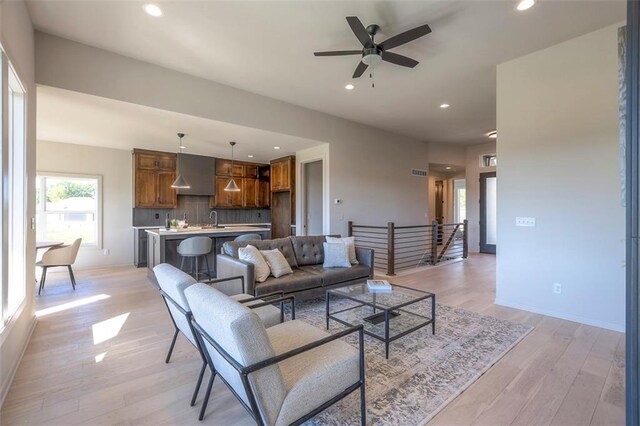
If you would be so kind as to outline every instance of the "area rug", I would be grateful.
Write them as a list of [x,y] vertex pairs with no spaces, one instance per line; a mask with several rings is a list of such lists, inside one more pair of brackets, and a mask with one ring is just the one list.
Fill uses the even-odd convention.
[[[463,309],[437,304],[436,315],[436,334],[432,335],[430,325],[391,342],[389,360],[385,359],[384,342],[365,335],[366,378],[367,423],[375,425],[420,425],[429,421],[452,400],[466,389],[528,334],[534,327],[472,312]],[[360,423],[359,393],[356,392],[308,421],[306,425],[356,425]],[[296,317],[325,330],[325,304],[320,299],[296,304]],[[331,311],[346,307],[355,302],[331,299]],[[430,313],[430,301],[423,301],[424,305],[417,304],[406,309]],[[334,333],[344,329],[341,324],[331,320],[329,332]],[[356,334],[344,339],[357,348],[358,342]]]

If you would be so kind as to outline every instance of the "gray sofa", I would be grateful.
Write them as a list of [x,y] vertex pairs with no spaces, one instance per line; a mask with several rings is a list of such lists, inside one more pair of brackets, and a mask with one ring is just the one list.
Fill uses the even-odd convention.
[[[257,296],[282,291],[286,294],[295,294],[297,298],[308,298],[323,295],[327,289],[339,287],[367,280],[373,278],[373,264],[374,254],[373,250],[356,247],[356,253],[359,264],[353,265],[349,268],[323,268],[324,256],[323,244],[326,240],[324,236],[293,236],[285,238],[269,240],[255,241],[225,242],[222,248],[222,254],[217,255],[217,278],[223,278],[237,276],[243,276],[246,284],[245,292]],[[278,249],[282,252],[294,273],[277,278],[271,276],[265,281],[261,283],[256,282],[254,276],[254,265],[238,259],[238,248],[253,245],[262,250]]]

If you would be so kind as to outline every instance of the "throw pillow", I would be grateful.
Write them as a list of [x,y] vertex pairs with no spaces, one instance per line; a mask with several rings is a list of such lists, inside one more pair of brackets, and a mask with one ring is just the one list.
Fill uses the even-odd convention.
[[351,262],[350,264],[347,245],[343,243],[323,243],[324,253],[324,261],[323,268],[334,268],[336,267],[347,268],[351,267]]
[[271,250],[261,250],[261,254],[263,255],[271,270],[271,274],[276,278],[278,278],[283,275],[292,274],[293,272],[291,267],[282,253],[277,249]]
[[327,236],[326,239],[327,243],[343,243],[347,245],[348,252],[349,256],[349,260],[352,265],[356,265],[359,264],[356,256],[355,241],[355,237],[344,237],[346,238],[331,237]]
[[240,247],[238,250],[238,255],[239,259],[250,263],[254,265],[254,270],[255,280],[258,282],[263,282],[267,279],[271,272],[270,268],[268,264],[258,249],[255,246],[249,245],[245,247]]

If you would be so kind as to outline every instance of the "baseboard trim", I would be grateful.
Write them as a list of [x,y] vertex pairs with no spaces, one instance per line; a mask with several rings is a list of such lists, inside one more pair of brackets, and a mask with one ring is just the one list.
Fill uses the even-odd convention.
[[605,321],[601,321],[586,317],[559,312],[521,303],[513,302],[496,298],[494,302],[497,306],[498,305],[531,312],[552,317],[597,327],[624,333],[625,332],[625,328],[624,324],[618,324]]
[[30,342],[34,331],[37,324],[37,319],[34,315],[29,329],[28,336],[24,343],[18,360],[12,368],[9,378],[4,384],[2,389],[0,391],[0,409],[1,409],[7,396],[16,374],[20,364],[26,352],[28,346]]

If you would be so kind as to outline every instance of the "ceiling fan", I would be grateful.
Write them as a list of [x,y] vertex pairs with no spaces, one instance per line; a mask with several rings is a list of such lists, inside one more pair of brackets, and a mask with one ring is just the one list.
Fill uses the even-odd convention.
[[365,28],[359,18],[352,16],[346,18],[346,19],[353,32],[363,46],[361,50],[328,51],[326,52],[314,52],[314,56],[332,56],[361,55],[362,57],[355,70],[352,78],[359,78],[369,66],[374,67],[383,61],[410,68],[414,68],[419,62],[413,59],[388,51],[391,49],[403,45],[428,34],[432,31],[426,24],[401,33],[391,37],[376,45],[374,38],[380,27],[374,23]]

